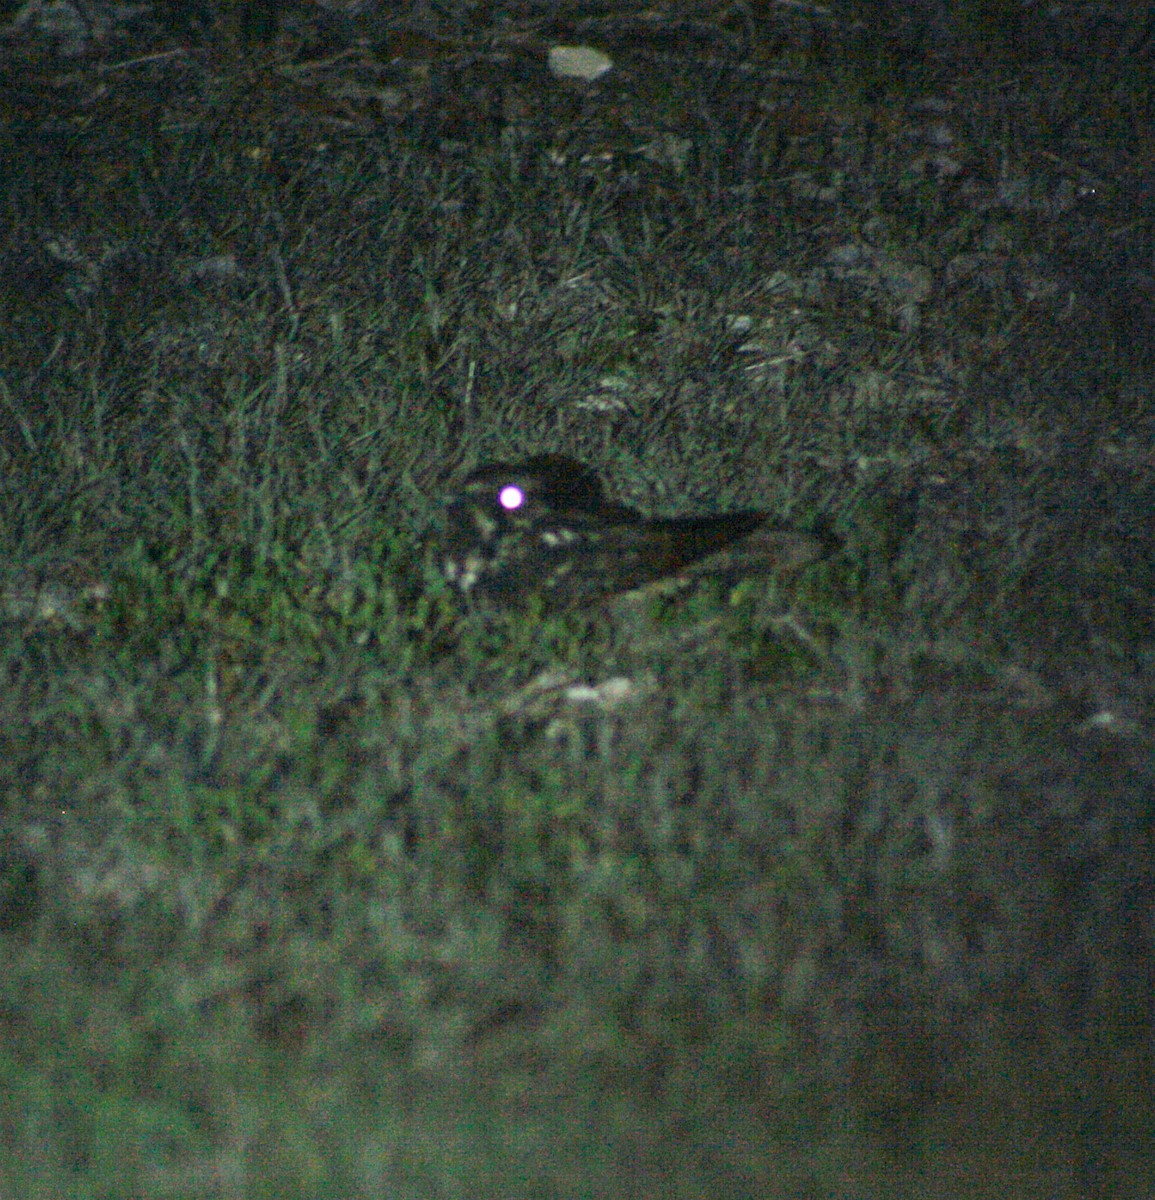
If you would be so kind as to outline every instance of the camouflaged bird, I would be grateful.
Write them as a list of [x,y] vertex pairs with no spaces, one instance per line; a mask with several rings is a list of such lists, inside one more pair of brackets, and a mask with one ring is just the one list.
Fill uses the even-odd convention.
[[525,607],[538,597],[545,608],[555,611],[588,605],[667,577],[751,534],[765,524],[769,514],[754,509],[717,515],[666,519],[649,518],[606,499],[598,476],[586,466],[566,456],[549,454],[518,463],[491,463],[472,472],[447,507],[441,566],[445,579],[470,602],[492,607]]

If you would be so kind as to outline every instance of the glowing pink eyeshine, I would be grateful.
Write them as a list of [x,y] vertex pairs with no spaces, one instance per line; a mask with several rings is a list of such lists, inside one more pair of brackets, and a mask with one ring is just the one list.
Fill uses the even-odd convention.
[[509,485],[502,488],[498,497],[499,502],[504,509],[512,511],[522,506],[525,500],[523,489],[513,485]]

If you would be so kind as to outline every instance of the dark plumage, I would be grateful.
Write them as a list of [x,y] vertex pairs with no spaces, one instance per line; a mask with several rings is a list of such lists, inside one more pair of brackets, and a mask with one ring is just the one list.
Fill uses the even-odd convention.
[[440,563],[446,579],[469,600],[495,606],[520,606],[539,596],[548,609],[565,609],[590,604],[669,576],[762,527],[769,514],[759,511],[741,511],[702,517],[651,519],[606,499],[597,475],[581,463],[562,455],[541,455],[520,463],[493,463],[471,472],[447,508],[447,529]]

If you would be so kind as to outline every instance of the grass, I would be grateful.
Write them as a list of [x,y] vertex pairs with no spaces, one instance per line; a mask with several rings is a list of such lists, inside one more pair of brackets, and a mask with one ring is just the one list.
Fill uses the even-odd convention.
[[[841,57],[787,29],[791,77],[637,53],[645,88],[580,95],[506,76],[505,60],[453,58],[426,71],[382,58],[372,79],[401,97],[389,119],[349,107],[363,63],[301,95],[283,50],[234,62],[222,47],[142,65],[131,93],[55,83],[33,55],[27,138],[10,126],[0,150],[14,180],[0,253],[0,454],[0,1192],[31,1196],[992,1196],[1143,1195],[1150,1187],[1151,636],[1149,376],[1115,299],[1080,267],[1086,243],[1141,250],[1149,231],[1129,207],[1125,133],[1142,102],[1072,70],[1052,99],[1027,85],[1013,105],[980,66],[949,117],[973,187],[911,169],[908,147],[923,134],[880,49],[847,32]],[[462,612],[436,572],[440,501],[469,464],[562,449],[599,466],[620,499],[656,513],[764,506],[828,542],[828,553],[793,574],[719,568],[681,586],[563,617]],[[1113,161],[1118,191],[1088,208],[1014,207],[995,188],[1009,155],[1044,197],[1077,153]],[[663,130],[663,103],[694,148],[682,170],[629,149]],[[499,81],[535,102],[492,125],[479,118]],[[1111,96],[1097,140],[1084,140],[1097,95]]]

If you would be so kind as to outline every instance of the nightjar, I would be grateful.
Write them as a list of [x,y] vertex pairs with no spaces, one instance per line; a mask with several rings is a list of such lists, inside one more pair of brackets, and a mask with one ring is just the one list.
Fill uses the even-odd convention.
[[764,524],[769,514],[759,511],[738,511],[712,516],[652,520],[606,499],[597,474],[567,456],[548,454],[517,463],[490,464],[473,471],[447,506],[447,525],[440,566],[448,582],[470,601],[491,607],[524,607],[537,597],[546,609],[555,611],[587,605],[678,573],[685,567],[750,534]]

